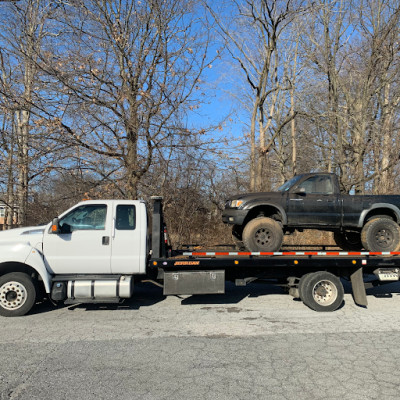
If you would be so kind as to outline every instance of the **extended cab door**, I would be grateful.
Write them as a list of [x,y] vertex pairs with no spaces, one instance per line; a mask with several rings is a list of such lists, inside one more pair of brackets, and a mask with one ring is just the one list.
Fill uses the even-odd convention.
[[111,269],[112,273],[130,274],[141,273],[145,273],[146,243],[147,231],[146,233],[147,221],[141,220],[146,218],[145,204],[138,201],[119,201],[114,203],[114,216],[111,249]]
[[69,211],[59,219],[60,233],[51,233],[51,226],[44,232],[43,249],[45,260],[52,271],[56,274],[102,274],[111,272],[111,235],[112,211],[107,203],[99,202],[81,203],[77,206]]
[[341,218],[341,210],[338,195],[335,187],[330,175],[316,175],[305,179],[289,191],[288,198],[288,224],[292,226],[329,226],[333,227],[340,226]]

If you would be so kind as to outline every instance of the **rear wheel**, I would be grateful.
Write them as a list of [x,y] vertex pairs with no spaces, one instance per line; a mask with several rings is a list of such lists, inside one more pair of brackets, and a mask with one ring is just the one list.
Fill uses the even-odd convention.
[[279,250],[282,244],[283,238],[283,232],[279,223],[271,218],[263,217],[252,219],[245,227],[242,236],[245,247],[252,252],[274,252]]
[[304,287],[306,282],[307,282],[309,276],[313,274],[312,273],[308,273],[304,275],[300,278],[300,280],[298,286],[299,297],[302,301],[303,297]]
[[374,218],[366,223],[361,232],[361,240],[363,245],[366,250],[376,252],[394,252],[399,250],[400,246],[400,226],[394,221],[387,218]]
[[21,316],[29,312],[35,303],[36,297],[36,288],[31,278],[27,274],[19,272],[6,274],[0,277],[0,315],[8,317]]
[[321,271],[305,275],[301,292],[302,297],[301,298],[305,305],[316,311],[323,312],[335,311],[337,309],[342,305],[344,297],[344,291],[343,286],[339,278],[331,273],[325,271]]

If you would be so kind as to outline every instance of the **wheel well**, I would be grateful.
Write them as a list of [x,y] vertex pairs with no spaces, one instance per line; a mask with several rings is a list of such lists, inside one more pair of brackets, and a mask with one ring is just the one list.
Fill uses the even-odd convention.
[[44,286],[44,285],[37,271],[33,268],[27,265],[22,263],[12,262],[8,262],[0,264],[0,276],[2,276],[8,273],[15,272],[20,272],[25,273],[31,277],[33,281],[39,282]]
[[250,211],[247,215],[244,221],[243,226],[245,225],[251,220],[258,217],[269,217],[279,222],[283,222],[283,217],[279,209],[273,206],[258,206],[250,210]]
[[397,222],[399,222],[396,214],[393,210],[386,208],[377,208],[372,210],[366,215],[364,220],[364,224],[368,221],[376,217],[380,216],[384,217],[388,217]]

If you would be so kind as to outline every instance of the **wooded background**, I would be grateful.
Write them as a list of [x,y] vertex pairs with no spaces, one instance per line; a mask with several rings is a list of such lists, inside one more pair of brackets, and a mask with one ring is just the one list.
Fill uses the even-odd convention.
[[337,172],[343,191],[353,193],[399,193],[400,2],[396,0],[318,1],[231,0],[227,1],[133,0],[56,0],[24,0],[0,3],[0,199],[7,205],[4,228],[45,223],[82,198],[148,198],[152,195],[163,195],[169,227],[179,244],[230,238],[220,216],[226,198],[235,193],[274,189],[296,173],[315,171]]

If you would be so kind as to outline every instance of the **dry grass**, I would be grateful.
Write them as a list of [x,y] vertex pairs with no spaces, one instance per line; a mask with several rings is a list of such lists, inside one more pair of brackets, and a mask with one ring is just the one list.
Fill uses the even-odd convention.
[[309,248],[322,249],[327,249],[327,250],[335,248],[336,249],[338,248],[333,238],[333,233],[324,231],[313,230],[309,229],[302,232],[296,232],[290,235],[285,235],[284,239],[283,246],[286,249],[291,247],[300,250],[301,248],[305,249]]
[[[231,250],[236,247],[232,239],[231,232],[231,226],[221,224],[213,227],[209,227],[198,232],[192,232],[192,240],[188,241],[179,237],[170,232],[170,239],[174,248],[219,249],[224,249]],[[291,249],[300,250],[314,249],[319,250],[329,250],[338,249],[334,241],[332,232],[319,231],[310,229],[302,232],[296,232],[290,235],[285,235],[282,248],[285,250]]]

